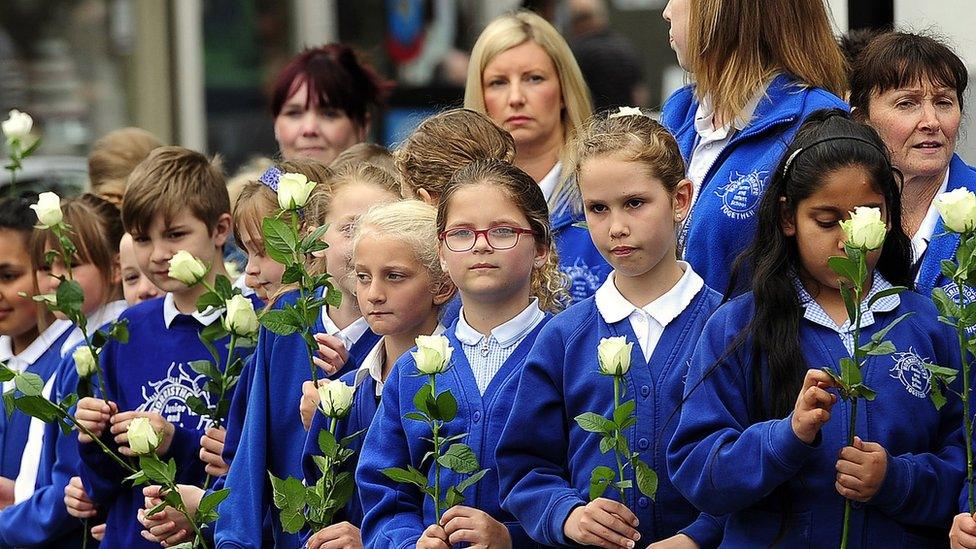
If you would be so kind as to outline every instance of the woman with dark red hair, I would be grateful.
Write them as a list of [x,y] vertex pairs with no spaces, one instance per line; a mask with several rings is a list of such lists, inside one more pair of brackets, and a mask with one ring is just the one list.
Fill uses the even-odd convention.
[[271,110],[274,117],[274,132],[283,159],[290,160],[299,157],[307,157],[329,164],[343,151],[353,145],[364,141],[368,132],[371,119],[370,111],[382,106],[393,83],[383,79],[346,44],[329,44],[300,52],[279,74],[274,81],[271,98]]

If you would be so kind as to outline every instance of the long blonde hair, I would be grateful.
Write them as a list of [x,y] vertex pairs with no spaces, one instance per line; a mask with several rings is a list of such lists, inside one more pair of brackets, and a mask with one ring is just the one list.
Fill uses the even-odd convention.
[[[567,149],[565,145],[575,138],[578,127],[592,115],[592,103],[590,94],[576,59],[565,40],[551,24],[537,14],[527,11],[519,11],[499,16],[487,25],[478,38],[472,50],[465,88],[464,107],[487,114],[484,97],[483,76],[486,67],[497,55],[529,41],[536,43],[546,52],[554,64],[560,86],[564,107],[561,114],[564,145],[560,153],[560,159],[565,164]],[[565,195],[568,190],[573,203],[579,202],[571,186],[567,184],[567,177],[561,177],[550,199],[550,206],[560,205],[566,200]]]
[[846,61],[832,34],[828,13],[823,0],[690,0],[688,27],[688,54],[699,100],[711,96],[717,116],[730,121],[740,114],[751,99],[776,72],[784,72],[794,76],[800,85],[822,88],[842,98],[847,90]]

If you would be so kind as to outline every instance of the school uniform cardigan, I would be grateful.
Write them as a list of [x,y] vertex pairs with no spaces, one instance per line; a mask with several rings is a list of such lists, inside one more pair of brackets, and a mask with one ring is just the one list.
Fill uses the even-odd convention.
[[[707,286],[698,291],[686,308],[667,324],[648,362],[644,358],[629,319],[607,324],[592,297],[557,315],[542,331],[523,368],[509,418],[497,447],[496,459],[501,476],[499,485],[503,508],[512,513],[536,541],[549,545],[569,545],[562,528],[572,510],[588,502],[591,471],[600,464],[616,469],[613,455],[599,451],[600,436],[581,429],[572,418],[589,411],[608,417],[613,410],[613,382],[598,371],[597,348],[602,338],[623,336],[633,344],[626,389],[621,401],[636,400],[637,424],[627,431],[628,445],[658,474],[659,484],[655,501],[639,493],[636,487],[627,491],[625,504],[639,518],[640,547],[683,531],[702,547],[718,546],[722,529],[721,521],[698,511],[668,482],[664,452],[676,426],[688,361],[706,320],[719,304],[721,297]],[[603,497],[619,500],[619,494],[611,487]]]
[[[413,410],[413,398],[420,386],[427,382],[427,376],[418,376],[413,356],[407,353],[398,360],[385,384],[381,401],[366,438],[356,471],[356,479],[365,515],[361,531],[365,548],[413,548],[426,527],[434,523],[433,503],[414,486],[397,483],[386,477],[380,470],[390,467],[418,466],[431,445],[421,437],[431,437],[426,423],[403,418],[403,414]],[[507,527],[514,547],[531,547],[535,545],[519,523],[499,505],[498,471],[494,458],[495,445],[507,420],[521,367],[541,328],[551,316],[547,316],[525,336],[492,379],[483,395],[479,390],[471,367],[455,334],[457,322],[444,333],[454,351],[451,358],[454,367],[437,378],[437,392],[450,389],[458,404],[457,417],[442,428],[441,435],[447,437],[461,433],[469,433],[464,440],[478,458],[480,467],[490,470],[477,484],[466,491],[464,505],[482,510]],[[455,485],[467,476],[442,469],[441,486]],[[428,464],[422,470],[433,483],[434,469]]]
[[[787,146],[806,117],[816,110],[828,108],[850,109],[845,102],[823,89],[803,87],[790,75],[780,74],[772,80],[747,126],[733,135],[704,177],[684,229],[682,241],[684,257],[702,277],[708,286],[724,294],[730,283],[731,269],[735,259],[751,243],[756,227],[755,216],[762,196]],[[662,106],[661,122],[675,137],[686,163],[690,162],[698,137],[694,122],[699,103],[694,94],[694,84],[678,89]]]
[[[679,491],[705,513],[729,514],[722,547],[754,547],[776,545],[787,547],[836,545],[840,540],[845,499],[835,491],[837,455],[846,444],[850,407],[841,399],[831,408],[831,417],[811,445],[800,441],[791,428],[791,417],[755,422],[750,419],[758,404],[754,402],[750,342],[747,338],[742,351],[726,354],[727,348],[753,316],[755,299],[750,292],[720,307],[707,323],[692,362],[686,385],[686,401],[667,453],[670,478]],[[873,311],[874,323],[862,329],[862,342],[905,312],[915,312],[887,334],[898,350],[894,355],[871,357],[863,368],[864,383],[878,393],[875,401],[859,403],[855,431],[862,440],[880,443],[888,454],[887,472],[879,491],[869,502],[853,504],[849,542],[851,547],[912,547],[945,545],[963,477],[965,457],[961,431],[961,402],[953,396],[941,411],[936,410],[929,398],[930,384],[923,360],[958,369],[959,363],[953,331],[937,321],[935,309],[928,299],[910,291],[900,294],[895,309]],[[838,367],[840,358],[850,356],[837,331],[804,318],[800,320],[799,340],[809,367]]]
[[[954,261],[960,238],[958,234],[949,232],[945,227],[941,215],[937,221],[930,241],[924,253],[918,268],[918,276],[916,282],[916,291],[925,296],[929,296],[934,288],[942,288],[954,300],[958,294],[954,283],[941,272],[941,261],[946,260]],[[976,192],[976,170],[964,162],[958,155],[954,154],[950,162],[946,192],[961,188]],[[967,303],[976,300],[976,291],[967,286],[964,290]]]
[[[269,472],[280,478],[294,477],[302,478],[301,460],[306,434],[298,412],[303,382],[310,379],[310,366],[304,341],[300,333],[281,337],[261,327],[254,355],[253,373],[241,435],[224,484],[231,491],[228,497],[220,506],[214,537],[216,546],[220,548],[261,546],[262,541],[264,516],[270,509],[272,533],[276,547],[300,547],[301,534],[286,534],[281,527],[279,510],[273,506]],[[362,358],[379,338],[368,328],[351,347],[347,364],[334,378],[347,371]],[[297,290],[284,295],[275,305],[276,309],[295,302],[299,295]],[[320,316],[312,332],[326,332]]]

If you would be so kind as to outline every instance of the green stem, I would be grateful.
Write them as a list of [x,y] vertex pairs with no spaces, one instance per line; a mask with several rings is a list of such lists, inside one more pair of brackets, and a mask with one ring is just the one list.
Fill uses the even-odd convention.
[[83,527],[83,536],[82,549],[87,549],[90,535],[89,519],[85,518],[86,519],[82,519]]
[[[969,399],[970,395],[970,366],[967,354],[967,338],[966,329],[961,320],[956,318],[956,327],[958,342],[961,355],[961,360],[963,375],[963,392],[962,397],[964,428],[966,451],[967,500],[970,513],[976,512],[976,505],[974,505],[973,462],[972,418]],[[955,279],[957,294],[957,303],[961,315],[965,306],[964,295],[964,285],[961,280]]]
[[[623,462],[621,460],[621,455],[616,443],[614,446],[614,454],[618,470],[619,482],[623,483],[625,480],[625,474]],[[620,376],[613,376],[614,394],[614,414],[620,405],[620,389],[619,384],[624,382]],[[620,487],[619,490],[622,504],[627,505],[625,488]],[[624,435],[618,428],[616,431],[616,438],[618,439]]]
[[[858,273],[865,273],[855,282],[853,291],[855,304],[855,319],[850,319],[853,323],[853,356],[857,370],[861,371],[863,364],[859,345],[862,314],[861,310],[864,282],[867,275],[866,263],[864,253],[857,255],[859,264]],[[855,436],[858,399],[857,395],[850,395],[851,404],[847,440],[847,446],[852,446]],[[851,509],[851,500],[845,497],[845,506],[843,527],[840,548],[846,549],[848,540]]]
[[[440,442],[439,431],[440,425],[437,420],[432,420],[432,437],[434,448],[434,464],[435,469],[434,484],[434,498],[435,524],[440,524],[441,512],[440,501],[440,466],[439,462],[440,452]],[[429,375],[430,381],[431,393],[434,399],[436,399],[436,390],[435,375]]]
[[78,429],[89,437],[110,457],[125,470],[132,474],[139,472],[122,459],[118,454],[107,447],[102,440],[86,427],[82,424],[61,405],[59,403],[57,406],[67,420],[71,421]]

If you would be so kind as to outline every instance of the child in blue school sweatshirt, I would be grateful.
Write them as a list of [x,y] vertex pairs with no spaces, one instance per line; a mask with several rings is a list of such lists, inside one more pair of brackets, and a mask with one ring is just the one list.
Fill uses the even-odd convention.
[[[374,333],[382,336],[355,370],[343,375],[340,381],[355,388],[354,400],[349,417],[337,422],[335,435],[338,440],[369,428],[377,409],[384,384],[398,358],[413,346],[417,336],[442,334],[445,328],[437,321],[442,307],[454,295],[454,288],[438,257],[436,208],[415,199],[373,207],[358,221],[353,241],[353,266],[359,307]],[[334,517],[333,524],[313,534],[306,544],[312,549],[346,540],[361,543],[360,529],[364,515],[358,494],[355,490],[345,509]],[[329,420],[324,414],[313,412],[320,401],[314,391],[311,399],[306,399],[313,407],[304,407],[314,414],[306,441],[303,462],[306,485],[313,485],[320,479],[321,473],[312,456],[321,455],[318,440],[321,430],[329,428]],[[343,464],[343,469],[354,472],[363,441],[364,434],[352,441],[350,448],[356,453]]]
[[[154,150],[129,177],[122,213],[124,226],[133,237],[140,269],[167,295],[132,307],[121,316],[129,321],[129,342],[109,341],[100,357],[108,394],[79,401],[77,418],[106,443],[124,456],[132,456],[126,433],[128,425],[135,417],[147,417],[161,438],[157,452],[163,460],[176,459],[178,484],[197,484],[204,481],[203,465],[198,458],[200,438],[210,421],[193,413],[186,404],[187,397],[196,396],[207,402],[210,397],[204,387],[207,377],[195,373],[187,364],[194,360],[210,360],[210,354],[198,337],[201,330],[219,318],[220,311],[201,313],[196,311],[197,298],[207,289],[201,284],[189,285],[169,275],[170,259],[179,251],[185,251],[210,266],[205,279],[212,285],[215,275],[225,274],[220,251],[231,229],[229,201],[222,172],[204,155],[178,147],[165,147]],[[155,547],[140,535],[141,526],[136,517],[143,504],[142,488],[127,486],[121,481],[128,474],[98,449],[86,435],[79,437],[80,475],[89,497],[107,514],[106,533],[101,547]],[[219,340],[215,346],[222,354],[226,352],[226,344]]]
[[[433,502],[416,487],[392,481],[380,471],[389,467],[417,467],[433,482],[434,469],[423,456],[431,449],[429,429],[423,424],[403,417],[414,409],[413,398],[427,378],[418,376],[413,355],[405,354],[396,362],[384,387],[381,401],[364,443],[355,475],[365,516],[361,530],[365,548],[442,548],[464,543],[478,546],[491,541],[521,547],[534,545],[520,524],[500,506],[497,469],[494,458],[495,446],[512,405],[519,371],[549,312],[557,309],[566,297],[559,274],[544,196],[536,183],[520,169],[498,160],[477,161],[460,170],[445,188],[439,202],[437,220],[440,239],[440,257],[461,296],[462,309],[457,321],[444,333],[453,350],[450,369],[438,378],[438,389],[450,389],[458,403],[457,417],[442,428],[440,435],[448,437],[467,432],[464,442],[471,447],[487,474],[464,494],[464,504],[449,508],[436,523]],[[464,476],[446,472],[440,480],[444,486],[457,484]]]
[[[540,335],[524,366],[509,418],[497,448],[502,506],[516,517],[536,541],[549,545],[586,545],[641,546],[664,539],[687,546],[716,546],[721,537],[721,521],[700,513],[667,482],[664,451],[674,429],[690,355],[706,320],[719,304],[721,296],[709,288],[687,263],[676,260],[676,230],[691,204],[691,182],[684,178],[684,164],[673,137],[659,124],[638,111],[631,114],[618,113],[592,120],[574,142],[574,172],[581,192],[588,228],[593,241],[614,270],[593,297],[573,306],[553,319]],[[610,499],[614,494],[588,501],[591,472],[597,465],[614,466],[614,456],[600,451],[600,437],[578,427],[572,418],[588,411],[606,417],[613,411],[614,390],[609,378],[600,374],[596,351],[602,339],[620,335],[633,343],[632,362],[627,378],[626,398],[636,399],[637,424],[628,430],[629,445],[659,476],[660,482],[654,502],[632,489],[624,502]]]
[[[293,548],[302,545],[302,535],[283,532],[278,509],[273,506],[269,472],[280,478],[302,477],[301,462],[306,433],[296,406],[301,401],[303,382],[311,378],[303,337],[298,334],[280,337],[262,328],[255,353],[254,369],[241,436],[224,485],[231,493],[221,505],[215,532],[216,547],[258,547],[263,537],[263,517],[270,511],[271,531],[276,547]],[[342,294],[342,305],[336,308],[324,307],[313,332],[317,338],[330,337],[339,340],[348,354],[343,368],[326,372],[333,378],[341,376],[360,362],[380,338],[369,329],[358,308],[349,271],[350,242],[355,221],[373,205],[399,199],[399,185],[393,177],[381,169],[365,164],[347,166],[334,174],[319,165],[320,174],[308,179],[321,183],[315,189],[305,210],[306,222],[310,226],[329,224],[323,238],[330,246],[325,251],[325,268]],[[296,290],[281,297],[274,306],[292,302],[299,296]],[[316,364],[325,364],[319,357],[315,357]],[[320,345],[320,350],[332,350]]]
[[[895,177],[884,144],[873,129],[851,121],[845,112],[834,110],[811,114],[785,153],[759,211],[759,230],[748,257],[753,274],[752,291],[721,306],[708,322],[691,362],[679,424],[667,450],[671,482],[695,505],[707,513],[728,514],[723,547],[830,546],[840,542],[846,497],[852,501],[849,546],[911,547],[944,545],[963,477],[964,454],[958,398],[937,411],[929,399],[930,379],[925,362],[959,368],[954,331],[939,322],[930,300],[910,291],[895,295],[882,293],[894,284],[910,286],[910,245],[901,225],[900,183]],[[869,338],[904,313],[914,313],[886,334],[898,350],[893,355],[870,357],[863,370],[864,383],[878,393],[874,401],[861,401],[853,446],[846,445],[851,408],[832,391],[836,384],[821,368],[838,369],[840,360],[853,354],[853,333],[836,276],[827,265],[829,257],[843,254],[844,233],[839,224],[859,205],[880,208],[889,228],[882,250],[868,254],[870,288],[862,302],[862,338]]]

